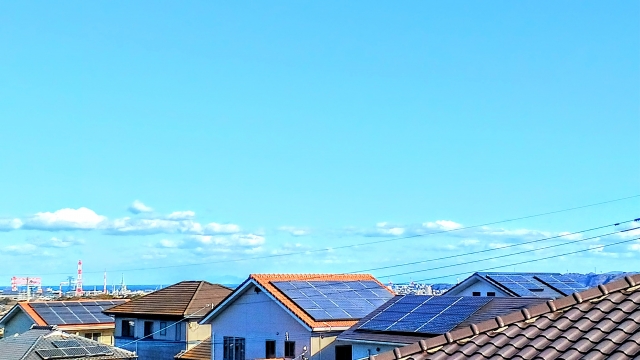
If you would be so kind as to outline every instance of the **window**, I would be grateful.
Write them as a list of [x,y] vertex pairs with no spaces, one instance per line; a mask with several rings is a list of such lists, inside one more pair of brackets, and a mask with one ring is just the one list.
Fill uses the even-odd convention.
[[276,357],[276,341],[274,340],[267,340],[265,344],[265,358],[267,359],[271,359]]
[[182,327],[183,322],[177,322],[179,323],[175,324],[176,331],[175,340],[177,341],[181,341],[182,339],[181,333]]
[[85,332],[84,337],[95,341],[99,341],[101,334],[101,333],[97,332],[99,333],[86,333]]
[[122,320],[121,324],[122,326],[121,336],[124,337],[134,337],[135,335],[135,321],[133,320]]
[[336,346],[335,347],[335,360],[351,360],[352,358],[352,346],[350,345],[338,345]]
[[472,296],[481,296],[481,292],[474,292],[473,291]]
[[229,337],[223,337],[223,360],[245,360],[245,338]]
[[167,332],[167,323],[165,322],[160,322],[160,328],[159,335],[164,336],[166,336]]
[[285,341],[284,345],[285,349],[285,358],[293,358],[296,356],[295,353],[295,342],[293,341]]
[[145,321],[144,324],[144,335],[145,339],[147,337],[152,338],[154,325],[153,321]]
[[496,295],[496,293],[494,292],[487,292],[487,296],[491,297],[495,297]]

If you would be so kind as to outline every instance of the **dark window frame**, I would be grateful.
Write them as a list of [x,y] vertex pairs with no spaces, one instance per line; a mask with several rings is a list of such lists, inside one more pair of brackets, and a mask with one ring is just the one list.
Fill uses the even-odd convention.
[[122,320],[121,321],[121,337],[134,338],[135,336],[135,320],[129,319],[124,319]]
[[168,335],[167,334],[167,323],[165,322],[160,322],[160,324],[159,335],[164,336]]
[[225,336],[223,339],[223,360],[245,360],[246,347],[246,343],[245,338],[235,337],[229,337]]
[[472,296],[481,296],[481,292],[472,292]]
[[496,292],[487,292],[487,296],[490,297],[494,297],[496,296]]
[[266,340],[265,343],[265,359],[269,359],[276,358],[276,341],[274,340]]
[[143,337],[147,339],[152,339],[154,334],[154,328],[155,322],[153,321],[144,321]]
[[295,358],[295,341],[285,341],[284,344],[284,357],[287,358]]

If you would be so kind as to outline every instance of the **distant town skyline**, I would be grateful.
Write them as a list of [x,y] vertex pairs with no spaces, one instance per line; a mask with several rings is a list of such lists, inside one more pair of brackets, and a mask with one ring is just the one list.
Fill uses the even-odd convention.
[[[597,272],[638,270],[640,230],[603,235],[640,226],[630,220],[640,218],[639,186],[640,74],[638,3],[567,2],[525,3],[408,2],[401,5],[378,2],[266,3],[156,3],[141,1],[133,3],[69,3],[4,4],[0,16],[1,45],[4,55],[0,59],[0,264],[0,284],[9,284],[11,276],[41,276],[44,284],[55,284],[75,275],[77,261],[83,259],[86,284],[101,284],[104,270],[116,285],[123,274],[128,284],[168,284],[187,279],[237,284],[251,273],[282,273],[369,272],[385,283],[436,278],[433,282],[456,282],[457,274],[587,249],[582,253],[514,266],[516,271]],[[624,198],[628,199],[590,207],[468,229],[463,228]],[[482,262],[470,262],[572,241],[584,241]],[[604,228],[575,235],[558,236],[597,227]],[[512,245],[556,236],[541,243]],[[597,246],[630,240],[605,249]]]

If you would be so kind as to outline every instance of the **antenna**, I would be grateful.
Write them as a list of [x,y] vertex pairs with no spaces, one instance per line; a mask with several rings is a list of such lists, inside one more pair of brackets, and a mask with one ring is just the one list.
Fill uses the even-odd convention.
[[77,278],[76,283],[75,296],[79,297],[83,295],[82,282],[82,260],[79,260],[78,263]]

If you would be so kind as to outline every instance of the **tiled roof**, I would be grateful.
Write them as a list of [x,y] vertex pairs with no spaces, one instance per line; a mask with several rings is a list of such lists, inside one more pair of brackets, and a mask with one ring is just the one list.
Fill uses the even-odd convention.
[[154,315],[174,317],[183,317],[202,318],[207,312],[207,310],[215,306],[233,291],[224,286],[203,281],[184,281],[167,287],[121,305],[117,306],[105,311],[106,314],[121,315]]
[[640,357],[640,275],[635,275],[578,293],[551,301],[500,317],[488,320],[432,338],[425,340],[375,356],[375,360],[391,360],[409,358],[416,360],[465,359],[509,359],[513,358],[528,359],[630,359]]
[[211,354],[212,346],[211,339],[210,337],[188,350],[175,356],[175,359],[194,360],[211,360]]
[[53,342],[67,340],[74,340],[83,348],[108,348],[109,355],[86,356],[70,355],[57,356],[56,359],[95,360],[135,359],[138,357],[132,352],[115,347],[103,344],[96,341],[79,336],[64,333],[54,328],[36,327],[19,335],[10,337],[0,340],[0,358],[3,360],[40,360],[44,359],[37,352],[45,350],[57,349]]
[[[309,315],[297,304],[288,297],[272,283],[274,282],[291,281],[375,281],[382,289],[386,289],[390,294],[395,295],[392,291],[382,284],[376,278],[369,274],[251,274],[249,278],[235,290],[239,291],[249,282],[254,281],[283,305],[295,316],[312,329],[324,329],[333,328],[346,329],[357,323],[359,319],[349,320],[328,320],[316,321]],[[208,314],[206,321],[211,317]]]
[[[398,295],[371,313],[349,329],[339,335],[337,340],[349,341],[356,340],[376,343],[409,344],[435,335],[416,333],[406,333],[387,331],[383,332],[362,330],[358,328],[384,310],[399,297],[406,296],[411,296],[430,297],[426,295]],[[549,299],[531,298],[525,298],[497,297],[492,299],[466,319],[465,319],[453,330],[468,326],[472,323],[475,323],[507,314],[520,309],[543,303]]]

